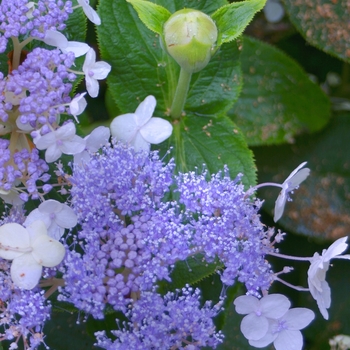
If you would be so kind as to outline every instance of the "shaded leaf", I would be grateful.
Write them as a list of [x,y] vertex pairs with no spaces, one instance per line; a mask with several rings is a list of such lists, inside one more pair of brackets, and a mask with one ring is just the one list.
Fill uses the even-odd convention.
[[330,103],[328,98],[319,87],[309,79],[307,75],[298,64],[279,50],[267,44],[252,38],[244,36],[241,58],[244,81],[242,92],[237,102],[228,114],[238,125],[246,137],[249,145],[277,144],[294,141],[294,136],[306,130],[314,132],[323,128],[329,120],[330,114]]
[[341,59],[350,62],[350,42],[349,19],[350,5],[347,0],[337,0],[333,1],[321,0],[316,0],[312,1],[308,0],[286,0],[285,5],[291,21],[308,42],[313,45],[326,52],[336,56]]

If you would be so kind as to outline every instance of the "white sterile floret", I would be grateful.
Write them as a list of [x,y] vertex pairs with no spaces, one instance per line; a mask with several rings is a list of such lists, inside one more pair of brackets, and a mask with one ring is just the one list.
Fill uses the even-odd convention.
[[81,152],[74,155],[74,165],[80,165],[86,163],[91,159],[90,154],[96,152],[103,146],[107,143],[110,137],[110,131],[108,127],[100,126],[95,128],[91,133],[84,138],[86,145],[85,149]]
[[328,319],[328,313],[327,309],[331,306],[331,291],[329,286],[326,280],[326,272],[328,271],[331,259],[346,259],[350,260],[350,255],[344,255],[338,256],[342,253],[347,249],[348,245],[346,242],[348,237],[342,237],[334,242],[328,249],[324,249],[321,256],[316,252],[310,261],[311,264],[308,271],[308,283],[311,294],[316,301],[318,305],[320,311],[322,315],[325,319]]
[[274,346],[276,350],[301,350],[303,346],[303,338],[300,330],[308,326],[315,316],[313,312],[306,308],[294,308],[289,310],[279,319],[269,319],[269,325],[267,333],[261,339],[255,340],[249,340],[249,344],[255,347],[260,348],[265,347],[273,342]]
[[33,141],[36,146],[39,150],[46,150],[45,154],[45,158],[46,162],[50,163],[56,161],[63,154],[73,155],[82,152],[85,148],[85,141],[80,137],[76,135],[76,129],[74,124],[70,122],[55,130],[42,136],[35,137]]
[[283,316],[287,312],[290,307],[290,302],[287,297],[281,294],[269,294],[260,299],[250,295],[241,296],[235,299],[234,304],[236,308],[236,312],[240,314],[248,314],[242,320],[240,329],[245,337],[249,340],[258,340],[262,338],[267,334],[269,327],[269,320],[272,319],[276,320]]
[[79,123],[77,116],[81,114],[85,109],[87,105],[87,103],[84,97],[86,94],[86,92],[84,92],[84,93],[76,95],[72,100],[69,105],[69,110],[70,112],[74,117],[77,123]]
[[107,63],[103,61],[96,62],[96,53],[91,47],[86,54],[84,63],[82,69],[85,75],[86,88],[88,92],[91,97],[97,97],[99,90],[99,85],[97,80],[105,79],[111,70],[111,66]]
[[61,243],[49,236],[44,222],[40,221],[35,221],[26,228],[16,223],[9,223],[0,227],[0,257],[8,260],[12,260],[11,269],[11,277],[14,284],[20,288],[29,290],[34,288],[38,283],[42,274],[42,267],[53,267],[59,264],[63,260],[65,253],[65,248]]
[[156,104],[156,100],[154,96],[150,95],[142,102],[140,104],[134,113],[130,113],[118,116],[112,122],[110,127],[112,136],[113,136],[118,140],[120,140],[133,147],[137,151],[143,150],[146,151],[150,151],[150,144],[159,144],[168,138],[172,132],[172,125],[167,121],[161,118],[152,117]]
[[90,21],[96,25],[100,25],[101,23],[100,17],[99,16],[95,10],[89,5],[89,0],[78,0],[78,3],[82,8],[85,14]]
[[49,199],[40,204],[38,208],[32,211],[27,217],[23,225],[26,227],[30,226],[34,221],[40,220],[44,222],[47,229],[47,234],[51,237],[57,240],[61,238],[64,233],[64,230],[75,227],[77,223],[77,217],[73,210],[67,205],[59,202],[55,200]]
[[298,166],[288,177],[281,185],[282,189],[275,203],[274,217],[274,221],[277,222],[282,216],[284,210],[285,204],[289,197],[289,193],[296,189],[300,184],[302,182],[308,177],[310,173],[310,169],[306,168],[303,168],[307,162],[304,162]]
[[44,36],[43,42],[48,45],[56,47],[62,51],[64,53],[73,52],[76,58],[86,54],[90,48],[86,43],[79,42],[73,41],[68,41],[66,37],[60,32],[53,30],[47,30],[45,33],[45,38]]

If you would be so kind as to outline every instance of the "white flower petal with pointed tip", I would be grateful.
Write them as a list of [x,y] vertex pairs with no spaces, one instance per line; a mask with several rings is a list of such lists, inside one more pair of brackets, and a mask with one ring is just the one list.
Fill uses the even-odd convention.
[[111,67],[107,62],[101,61],[96,62],[96,54],[94,50],[90,48],[87,53],[85,59],[82,69],[85,75],[86,88],[88,92],[91,97],[97,97],[99,90],[99,85],[97,80],[101,80],[106,78],[110,71]]
[[302,182],[308,177],[310,173],[310,169],[302,167],[308,162],[304,162],[298,166],[288,177],[282,184],[282,189],[275,203],[274,217],[274,221],[277,222],[282,216],[286,202],[289,197],[289,193],[296,189],[300,184]]
[[346,242],[349,237],[342,237],[335,241],[328,249],[324,249],[321,256],[316,252],[310,260],[311,263],[308,272],[308,283],[311,294],[317,303],[321,313],[325,319],[328,319],[328,313],[327,309],[331,306],[331,292],[328,284],[326,281],[326,274],[329,268],[331,258],[332,259],[345,259],[350,260],[350,255],[339,255],[347,249],[348,245]]
[[69,105],[69,108],[70,112],[74,117],[77,123],[79,123],[77,116],[81,114],[85,109],[87,105],[87,103],[84,97],[86,94],[86,92],[84,92],[84,93],[76,95],[72,100]]
[[45,33],[45,38],[44,36],[43,42],[48,45],[56,47],[62,51],[63,53],[72,52],[74,53],[75,57],[79,57],[86,54],[90,48],[86,43],[84,43],[73,41],[68,41],[66,37],[60,32],[53,30],[47,30]]
[[28,216],[23,224],[26,227],[31,225],[35,221],[40,220],[45,223],[47,230],[47,235],[57,240],[61,238],[64,233],[65,228],[66,229],[75,227],[77,223],[77,217],[73,210],[67,205],[54,200],[49,199],[40,204],[38,208],[32,211]]
[[151,95],[146,97],[144,101],[140,103],[140,104],[134,113],[130,113],[118,116],[112,122],[110,127],[112,136],[118,140],[122,141],[131,146],[137,151],[150,151],[150,144],[158,144],[162,142],[170,136],[172,132],[172,125],[167,121],[161,118],[152,117],[156,104],[156,100],[154,96]]
[[90,21],[96,25],[100,25],[101,23],[100,17],[99,16],[95,10],[89,5],[89,0],[78,0],[78,4],[81,5],[84,12],[87,17]]
[[16,223],[5,224],[0,227],[0,257],[8,260],[12,260],[11,271],[11,278],[16,286],[23,289],[33,289],[38,283],[42,274],[42,267],[53,267],[58,265],[63,260],[65,253],[65,248],[60,242],[47,235],[47,230],[44,222],[40,221],[35,221],[26,228]]
[[85,141],[80,137],[76,135],[76,129],[74,123],[67,123],[58,129],[37,138],[34,138],[33,142],[40,151],[46,149],[45,155],[45,159],[48,163],[56,161],[62,154],[62,153],[72,155],[82,152],[85,148]]

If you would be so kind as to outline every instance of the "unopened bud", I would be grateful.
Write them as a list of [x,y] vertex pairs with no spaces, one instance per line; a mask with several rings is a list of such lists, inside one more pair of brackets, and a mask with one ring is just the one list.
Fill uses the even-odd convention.
[[203,69],[208,63],[211,57],[217,39],[218,33],[217,28],[213,20],[207,15],[197,10],[189,9],[184,9],[174,13],[164,25],[164,38],[167,51],[183,69],[191,73],[197,72]]

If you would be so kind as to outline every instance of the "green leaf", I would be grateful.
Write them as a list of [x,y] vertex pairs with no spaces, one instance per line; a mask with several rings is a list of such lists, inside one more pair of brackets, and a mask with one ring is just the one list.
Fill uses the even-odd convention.
[[127,2],[131,3],[134,8],[137,12],[141,20],[145,25],[149,29],[154,32],[162,36],[164,23],[167,21],[171,14],[167,9],[159,5],[153,3],[149,1],[141,0],[127,0]]
[[299,65],[281,51],[263,42],[244,36],[241,57],[241,61],[244,82],[242,92],[237,102],[228,114],[238,125],[246,137],[249,145],[278,144],[288,142],[293,142],[295,136],[305,131],[314,132],[323,128],[329,120],[330,114],[330,101],[318,85],[312,82]]
[[199,117],[191,114],[182,119],[180,123],[174,125],[173,135],[169,141],[167,146],[174,146],[175,152],[175,158],[178,171],[185,172],[197,169],[202,170],[203,165],[207,168],[210,173],[216,173],[221,170],[227,165],[230,171],[231,178],[235,178],[239,173],[243,173],[242,182],[247,186],[255,184],[255,167],[252,153],[248,148],[241,132],[231,120],[225,116],[212,118]]
[[237,38],[242,34],[244,30],[248,25],[254,16],[256,12],[260,11],[264,6],[267,0],[248,0],[250,1],[234,2],[224,6],[218,9],[211,17],[216,22],[219,32],[218,40],[217,41],[217,45],[220,46],[224,43],[229,42]]
[[[349,234],[350,230],[350,219],[349,215],[350,209],[350,154],[348,149],[350,130],[350,113],[336,116],[325,129],[320,133],[297,138],[295,144],[270,147],[258,147],[254,149],[259,171],[259,182],[272,181],[282,183],[295,167],[304,161],[308,161],[307,167],[311,169],[310,175],[291,196],[293,201],[287,202],[284,213],[278,224],[282,225],[286,230],[320,239],[329,239],[334,240]],[[259,197],[265,200],[263,207],[269,214],[273,214],[274,203],[280,190],[272,187],[264,187],[259,192]]]
[[203,263],[203,259],[202,255],[197,255],[187,259],[186,261],[180,261],[176,263],[174,270],[171,275],[172,282],[168,283],[163,281],[160,283],[160,287],[159,292],[162,294],[182,288],[187,284],[193,285],[204,279],[209,276],[214,274],[224,266],[219,263],[213,263],[209,264]]
[[[123,0],[112,1],[102,0],[99,7],[99,14],[103,20],[101,26],[97,27],[102,58],[110,63],[113,68],[107,79],[110,91],[122,113],[133,112],[141,101],[150,94],[154,95],[158,101],[155,116],[166,116],[170,109],[177,84],[179,73],[179,67],[175,61],[163,51],[160,45],[159,37],[144,26],[131,6]],[[235,42],[222,47],[214,56],[205,69],[198,73],[193,74],[188,98],[185,107],[185,111],[194,111],[203,115],[223,113],[229,109],[238,97],[241,87],[241,74],[239,66],[239,51]],[[164,6],[168,5],[169,0],[163,0]]]
[[349,2],[346,0],[336,0],[332,1],[316,0],[311,2],[306,0],[286,0],[285,3],[290,19],[297,29],[309,43],[326,52],[350,63],[350,42],[349,19]]

